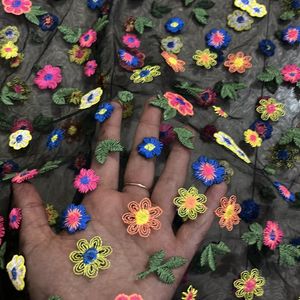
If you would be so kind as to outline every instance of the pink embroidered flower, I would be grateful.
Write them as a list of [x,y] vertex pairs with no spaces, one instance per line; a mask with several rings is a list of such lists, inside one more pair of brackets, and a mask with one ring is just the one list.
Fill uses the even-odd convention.
[[89,77],[95,74],[97,66],[98,66],[96,62],[96,60],[91,60],[87,62],[84,67],[84,74],[88,77]]
[[94,30],[93,29],[89,29],[88,31],[82,34],[79,40],[79,43],[81,47],[85,48],[89,48],[93,45],[92,44],[96,42],[97,38],[97,32]]
[[37,169],[34,169],[30,170],[26,170],[16,174],[12,179],[12,183],[21,183],[28,180],[33,178],[39,173]]
[[48,88],[51,89],[55,89],[60,82],[61,84],[62,79],[61,70],[59,67],[54,67],[51,65],[46,65],[46,66],[37,72],[35,79],[34,77],[34,82],[39,88],[43,90]]
[[193,106],[191,103],[182,96],[178,94],[171,92],[166,92],[163,96],[167,99],[169,106],[175,109],[181,114],[184,116],[189,115],[189,116],[193,116],[194,115]]
[[124,44],[129,48],[133,49],[134,48],[139,48],[140,46],[140,41],[135,34],[125,34],[122,39]]
[[2,243],[2,238],[3,238],[5,234],[4,219],[1,215],[0,217],[0,246]]
[[95,190],[98,184],[100,178],[96,174],[94,170],[90,169],[83,169],[85,168],[81,169],[79,175],[76,176],[74,182],[74,186],[79,192],[84,193]]
[[25,119],[21,119],[14,121],[13,125],[11,129],[11,131],[12,133],[17,131],[20,130],[27,130],[31,132],[31,133],[33,132],[33,128],[32,124],[29,120]]
[[4,7],[4,11],[7,13],[10,13],[15,15],[19,15],[24,14],[30,12],[32,4],[33,3],[29,0],[2,0],[2,3]]
[[292,64],[284,66],[282,70],[281,69],[281,73],[283,76],[283,80],[287,82],[296,83],[300,80],[300,67],[294,64]]
[[22,210],[19,208],[13,208],[10,213],[9,216],[9,227],[12,229],[19,229],[21,223],[22,217]]
[[127,295],[125,294],[120,294],[113,300],[143,300],[142,296],[138,294]]
[[264,238],[263,243],[264,245],[268,247],[272,250],[276,250],[275,249],[281,242],[283,237],[283,233],[278,224],[278,223],[271,221],[267,221],[267,223],[263,233]]

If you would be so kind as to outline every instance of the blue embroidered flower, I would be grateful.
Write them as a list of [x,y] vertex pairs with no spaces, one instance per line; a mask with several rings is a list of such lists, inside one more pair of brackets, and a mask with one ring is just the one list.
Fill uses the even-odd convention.
[[61,143],[64,138],[64,130],[60,129],[56,129],[52,131],[48,137],[47,146],[49,150],[51,150],[58,147]]
[[90,9],[95,10],[102,7],[104,3],[104,0],[87,0],[87,5]]
[[258,119],[250,126],[250,129],[256,131],[262,140],[266,140],[271,138],[273,130],[273,128],[269,121],[265,121]]
[[80,230],[84,230],[87,228],[87,224],[91,219],[90,215],[88,215],[85,206],[81,204],[79,205],[70,204],[63,212],[62,217],[62,228],[65,228],[68,232],[69,233],[75,233],[75,232]]
[[102,123],[106,120],[111,117],[112,112],[114,111],[114,106],[109,103],[102,103],[98,108],[97,112],[95,114],[95,119],[101,123]]
[[38,17],[39,21],[39,26],[42,31],[53,31],[58,26],[59,20],[57,16],[50,13],[47,13]]
[[259,42],[259,49],[262,54],[267,57],[270,57],[274,55],[275,53],[276,46],[275,45],[271,40],[267,39],[264,39]]
[[184,26],[184,21],[180,18],[176,17],[172,17],[174,18],[170,18],[165,24],[165,27],[168,32],[175,33],[179,33],[182,29]]
[[146,158],[152,158],[155,156],[159,156],[161,153],[163,146],[163,145],[157,138],[153,137],[147,137],[145,138],[144,138],[142,143],[140,143],[137,147],[138,153]]
[[291,45],[293,45],[300,42],[300,26],[288,26],[287,28],[282,31],[281,37],[282,41],[287,43]]
[[252,199],[250,199],[243,201],[241,204],[241,212],[239,215],[242,220],[248,223],[254,221],[259,215],[260,210],[260,206]]
[[193,174],[195,178],[201,181],[204,185],[209,186],[213,185],[214,184],[218,184],[224,181],[225,172],[225,168],[220,165],[218,161],[211,159],[210,159],[205,156],[200,156],[197,161],[196,161],[192,164]]
[[231,37],[228,32],[224,29],[212,29],[211,31],[207,33],[205,37],[207,46],[217,50],[227,48],[229,44],[231,41]]
[[300,0],[292,0],[291,5],[292,8],[297,10],[300,9]]
[[287,189],[288,188],[279,182],[277,181],[273,183],[276,188],[285,201],[290,202],[295,202],[296,198],[294,193],[291,192]]

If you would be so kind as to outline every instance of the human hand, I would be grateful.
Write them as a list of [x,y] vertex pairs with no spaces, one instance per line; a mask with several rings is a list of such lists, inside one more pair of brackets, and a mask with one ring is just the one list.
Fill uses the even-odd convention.
[[[71,235],[64,232],[56,234],[50,229],[42,202],[34,186],[28,183],[13,185],[14,205],[22,209],[23,219],[20,234],[20,248],[26,259],[27,275],[27,285],[32,300],[45,300],[51,295],[58,295],[65,300],[84,299],[105,299],[112,300],[120,293],[130,294],[137,293],[142,295],[145,300],[164,300],[171,299],[186,269],[188,264],[174,271],[176,282],[170,286],[160,282],[153,274],[142,280],[136,280],[136,274],[145,270],[150,255],[162,249],[166,252],[167,256],[183,256],[190,262],[210,227],[214,217],[214,210],[219,205],[219,200],[226,192],[226,184],[221,184],[213,186],[206,191],[207,201],[207,211],[194,221],[185,222],[174,235],[172,224],[176,211],[172,200],[178,194],[178,189],[184,185],[188,170],[191,152],[178,143],[175,143],[169,155],[164,169],[158,181],[151,190],[151,196],[146,189],[135,186],[126,185],[122,192],[118,192],[119,164],[119,153],[111,153],[104,164],[100,165],[94,160],[91,167],[100,177],[100,183],[96,190],[90,193],[84,198],[83,202],[91,218],[86,230],[77,232]],[[155,160],[142,158],[136,150],[137,145],[146,137],[154,136],[158,138],[161,119],[161,111],[157,108],[147,104],[138,126],[125,174],[124,182],[135,182],[151,188],[154,182],[155,168]],[[100,235],[104,245],[109,245],[113,248],[113,252],[108,258],[111,263],[109,270],[101,271],[95,279],[90,279],[83,276],[77,276],[72,273],[73,264],[69,259],[70,252],[77,250],[76,243],[81,238],[89,240],[93,237]],[[121,217],[128,210],[127,206],[130,201],[140,202],[144,197],[149,197],[154,205],[160,206],[163,210],[163,214],[159,218],[162,225],[160,231],[152,231],[148,238],[143,238],[137,235],[133,236],[129,235]],[[110,119],[105,121],[101,129],[99,140],[110,139],[120,140],[122,109],[118,103],[113,103],[115,109]]]

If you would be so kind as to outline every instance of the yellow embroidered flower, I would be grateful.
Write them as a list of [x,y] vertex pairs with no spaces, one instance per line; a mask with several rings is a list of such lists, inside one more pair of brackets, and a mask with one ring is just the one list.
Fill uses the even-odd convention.
[[90,107],[98,103],[100,100],[103,93],[102,87],[101,89],[100,87],[93,90],[92,90],[86,94],[81,98],[81,101],[79,109],[85,109]]
[[252,25],[254,21],[252,17],[249,16],[246,12],[239,10],[234,10],[232,13],[227,16],[227,22],[228,26],[232,28],[237,31],[243,31],[250,30]]
[[273,121],[277,121],[282,117],[285,115],[284,104],[280,103],[277,102],[276,99],[272,98],[264,98],[260,100],[259,99],[259,104],[257,108],[256,109],[257,112],[261,114],[261,119],[265,121],[269,119]]
[[133,73],[130,78],[134,83],[147,83],[152,81],[154,77],[161,75],[160,68],[161,67],[157,65],[155,66],[146,66],[141,69],[134,70]]
[[32,138],[31,134],[29,130],[21,130],[23,129],[13,132],[9,137],[9,146],[16,150],[27,147]]
[[77,250],[71,252],[69,256],[70,260],[75,264],[73,268],[74,274],[79,275],[87,276],[89,278],[95,278],[98,274],[99,270],[104,270],[110,268],[110,262],[106,257],[112,254],[112,249],[110,246],[106,246],[102,245],[102,239],[98,236],[94,236],[89,242],[85,239],[80,239],[77,243]]
[[178,208],[178,215],[184,219],[185,220],[189,219],[194,220],[197,218],[198,214],[203,214],[207,209],[207,207],[203,204],[207,202],[207,197],[203,194],[199,194],[197,188],[195,187],[191,187],[187,190],[181,187],[178,191],[179,197],[174,198],[173,202]]
[[228,118],[229,115],[220,107],[216,106],[212,106],[214,110],[217,115],[224,118]]
[[80,65],[87,61],[91,53],[91,49],[89,48],[81,48],[80,46],[76,45],[75,45],[68,51],[69,55],[69,59],[70,61]]
[[1,44],[0,52],[0,56],[5,59],[7,60],[15,57],[18,56],[18,48],[13,42],[9,41],[10,42],[7,42],[2,45]]
[[207,69],[209,69],[217,64],[217,57],[218,55],[216,53],[212,52],[207,48],[206,49],[202,51],[197,49],[193,57],[193,58],[198,66],[202,66],[206,68]]
[[261,288],[265,285],[265,281],[264,277],[260,276],[259,270],[255,268],[250,271],[243,271],[240,276],[240,279],[234,281],[233,285],[237,289],[235,293],[235,294],[237,298],[243,298],[246,300],[252,300],[255,296],[259,296],[257,297],[263,296],[264,292],[263,288]]
[[198,290],[194,288],[192,287],[194,286],[190,285],[187,290],[186,292],[182,292],[182,295],[181,300],[196,300],[197,295],[198,291]]
[[7,271],[10,279],[15,288],[19,291],[23,290],[25,286],[25,282],[24,280],[26,272],[25,260],[23,256],[21,255],[14,255],[11,261],[7,263],[6,268]]
[[262,143],[262,140],[257,132],[250,129],[249,129],[244,132],[245,142],[249,144],[253,147],[260,147]]
[[1,30],[0,31],[0,43],[11,41],[12,43],[16,43],[18,41],[20,34],[18,28],[15,26],[9,26],[11,25],[7,26]]

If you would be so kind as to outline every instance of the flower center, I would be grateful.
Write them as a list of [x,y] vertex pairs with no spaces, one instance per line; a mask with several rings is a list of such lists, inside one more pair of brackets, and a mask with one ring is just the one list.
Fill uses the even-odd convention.
[[87,33],[84,37],[84,41],[88,41],[90,39],[90,35],[88,34]]
[[211,58],[209,54],[202,54],[200,58],[201,61],[204,62],[209,62]]
[[176,100],[179,105],[185,105],[185,104],[184,100],[180,99],[182,98],[176,97]]
[[45,81],[48,81],[53,79],[53,75],[48,73],[48,74],[45,75],[44,78]]
[[106,113],[107,111],[107,109],[106,108],[102,108],[99,112],[100,115],[102,115]]
[[150,71],[148,70],[144,70],[140,72],[140,77],[145,77],[149,75],[150,73]]
[[57,141],[58,139],[58,135],[56,134],[52,136],[51,139],[52,144],[53,143]]
[[241,2],[246,5],[250,4],[249,3],[249,0],[242,0]]
[[243,16],[240,16],[236,19],[238,23],[243,23],[245,20]]
[[212,38],[213,43],[217,45],[219,45],[223,43],[224,39],[224,37],[222,33],[218,32],[214,34]]
[[83,260],[84,264],[91,264],[95,259],[96,261],[98,253],[97,249],[93,248],[89,248],[91,249],[86,250],[83,255]]
[[171,23],[170,26],[174,28],[176,28],[179,24],[179,23],[175,21]]
[[191,209],[195,208],[197,201],[196,197],[192,196],[188,196],[185,200],[185,205],[184,203],[185,208],[190,209]]
[[276,105],[274,104],[268,104],[266,108],[268,114],[273,114],[276,110]]
[[73,125],[71,125],[68,129],[68,131],[67,131],[70,136],[71,134],[71,136],[76,134],[77,132],[77,127]]
[[151,143],[147,143],[144,147],[146,150],[151,151],[155,149],[155,145]]
[[10,219],[10,220],[13,224],[17,219],[17,216],[15,215],[13,215]]
[[246,281],[244,289],[245,292],[249,293],[253,292],[256,286],[256,280],[254,279],[250,279]]
[[284,149],[280,150],[279,150],[277,155],[278,159],[283,160],[287,160],[289,156],[289,154],[288,150]]
[[281,192],[285,195],[284,196],[288,198],[289,196],[290,198],[290,191],[284,186],[280,186],[280,188]]
[[136,40],[132,37],[129,37],[128,40],[129,43],[132,43]]
[[90,178],[88,176],[84,176],[80,179],[80,183],[85,185],[89,183],[90,182]]
[[20,85],[15,85],[13,88],[16,93],[18,93],[18,94],[23,92],[23,87]]
[[275,234],[274,230],[271,230],[270,235],[269,236],[272,241],[275,241],[276,237],[276,232]]
[[12,271],[11,269],[12,279],[15,280],[17,279],[17,272],[16,267],[13,267]]
[[288,38],[292,41],[293,41],[297,40],[298,36],[298,30],[296,29],[290,29],[288,32]]
[[8,53],[11,52],[12,52],[12,48],[11,47],[8,47],[4,48],[4,51]]
[[231,218],[234,212],[234,206],[233,204],[229,204],[226,208],[225,210],[224,217],[226,219],[227,219]]
[[208,163],[206,163],[202,165],[201,169],[203,176],[204,178],[205,176],[205,179],[209,180],[213,180],[215,177],[215,167],[212,165]]
[[174,48],[174,43],[175,42],[171,41],[167,43],[167,47],[170,48]]
[[138,211],[135,216],[137,226],[138,225],[144,225],[144,224],[148,223],[150,216],[149,211],[145,209],[142,209]]
[[15,0],[12,2],[12,6],[15,8],[17,8],[21,6],[22,5],[22,1],[20,0]]
[[87,99],[87,102],[91,102],[93,99],[93,94],[90,94]]
[[16,142],[19,143],[23,140],[23,136],[21,134],[16,137]]
[[79,221],[81,217],[81,214],[79,210],[77,209],[75,209],[68,213],[68,215],[66,219],[66,221],[67,225],[73,228],[75,228],[79,225]]
[[175,65],[177,64],[177,59],[172,57],[170,57],[169,60],[170,64]]
[[255,142],[257,140],[257,136],[255,134],[251,134],[249,138],[250,141]]
[[243,66],[244,64],[244,59],[239,57],[237,58],[235,58],[234,63],[235,66],[239,68]]

